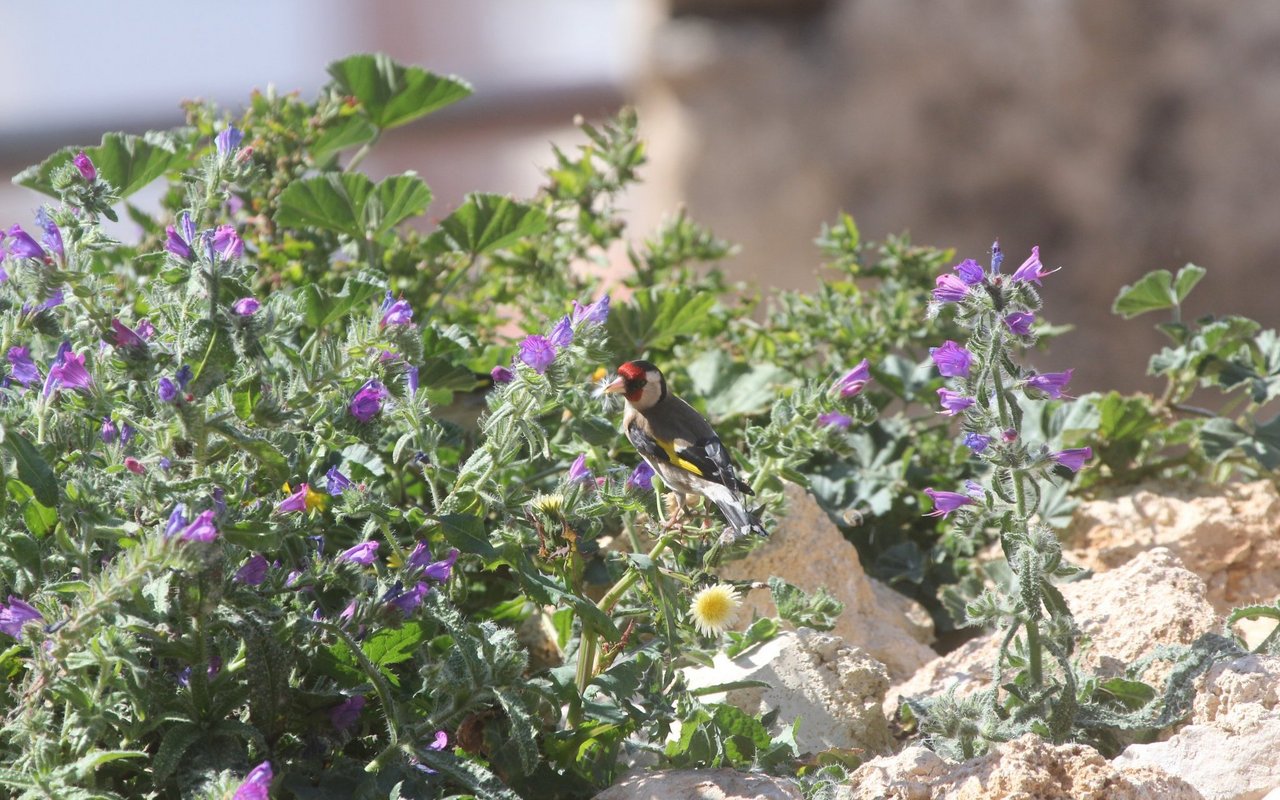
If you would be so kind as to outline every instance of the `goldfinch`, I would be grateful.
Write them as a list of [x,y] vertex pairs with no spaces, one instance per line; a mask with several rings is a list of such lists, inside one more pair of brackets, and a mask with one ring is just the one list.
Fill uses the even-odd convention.
[[624,394],[627,404],[621,427],[635,448],[675,494],[679,508],[676,519],[683,513],[687,495],[700,495],[709,499],[719,508],[731,527],[721,539],[725,544],[753,533],[768,536],[757,516],[744,505],[743,496],[754,494],[749,486],[738,479],[728,453],[709,422],[687,403],[669,392],[663,373],[649,361],[637,360],[624,363],[617,369],[617,377],[603,388],[606,394]]

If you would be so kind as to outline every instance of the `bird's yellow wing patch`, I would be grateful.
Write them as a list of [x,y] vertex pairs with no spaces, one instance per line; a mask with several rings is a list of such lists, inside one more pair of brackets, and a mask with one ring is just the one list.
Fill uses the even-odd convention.
[[701,477],[705,476],[703,472],[698,466],[679,455],[674,442],[670,442],[657,440],[657,444],[667,455],[670,462],[674,465]]

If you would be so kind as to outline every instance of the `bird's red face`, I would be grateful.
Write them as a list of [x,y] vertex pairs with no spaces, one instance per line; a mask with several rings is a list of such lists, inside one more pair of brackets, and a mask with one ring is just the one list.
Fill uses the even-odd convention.
[[664,395],[663,378],[660,371],[650,363],[640,361],[629,361],[618,367],[616,378],[604,388],[604,392],[610,394],[623,394],[631,404],[641,408],[650,406]]

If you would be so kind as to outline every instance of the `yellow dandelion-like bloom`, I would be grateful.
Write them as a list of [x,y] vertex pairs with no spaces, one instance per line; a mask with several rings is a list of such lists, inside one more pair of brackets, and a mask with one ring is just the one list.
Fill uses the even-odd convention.
[[550,516],[554,516],[559,515],[563,508],[564,502],[564,496],[560,494],[539,494],[532,501],[533,507],[539,511]]
[[740,607],[742,598],[733,586],[726,584],[718,584],[701,590],[694,596],[690,609],[690,615],[697,630],[705,635],[720,635],[735,621]]

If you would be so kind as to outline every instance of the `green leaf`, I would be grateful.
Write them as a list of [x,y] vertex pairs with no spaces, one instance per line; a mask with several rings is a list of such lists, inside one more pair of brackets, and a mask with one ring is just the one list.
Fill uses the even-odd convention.
[[378,129],[364,116],[357,113],[344,117],[322,134],[311,147],[312,156],[318,162],[322,162],[332,154],[347,148],[363,144],[373,139]]
[[525,774],[530,774],[537,767],[540,757],[536,739],[540,726],[530,713],[525,704],[515,692],[509,689],[496,689],[495,694],[510,721],[509,740],[513,744],[518,755],[520,765]]
[[487,193],[474,193],[467,196],[462,205],[442,221],[439,229],[428,238],[427,245],[432,252],[439,253],[453,251],[473,256],[509,247],[521,239],[539,234],[546,229],[548,221],[544,211],[502,195]]
[[423,213],[432,201],[432,192],[422,179],[411,173],[389,177],[378,183],[364,210],[364,226],[376,237],[390,230],[404,220]]
[[710,313],[718,300],[713,292],[700,292],[687,288],[654,287],[634,294],[629,303],[613,305],[607,324],[610,341],[618,353],[641,354],[653,349],[666,349],[679,338],[708,330],[710,325],[716,324]]
[[771,576],[768,581],[769,587],[781,618],[798,627],[803,626],[825,631],[833,628],[838,617],[844,609],[844,604],[831,595],[825,588],[819,587],[813,594],[807,594],[801,589],[775,576]]
[[[1128,319],[1149,311],[1172,308],[1177,305],[1179,298],[1174,292],[1172,284],[1174,278],[1168,270],[1157,270],[1149,273],[1134,284],[1122,287],[1112,307],[1112,311]],[[1197,279],[1188,277],[1187,292]]]
[[442,533],[447,542],[464,553],[479,555],[487,560],[494,558],[499,554],[490,542],[481,517],[467,514],[448,514],[439,517],[438,521]]
[[4,444],[16,459],[18,476],[21,481],[31,488],[36,500],[46,507],[54,508],[58,505],[59,495],[59,487],[56,476],[38,449],[29,441],[25,435],[15,430],[7,430],[4,437]]
[[275,218],[278,225],[298,229],[314,226],[360,238],[364,235],[364,208],[375,187],[368,177],[360,173],[328,173],[322,175],[292,181],[281,194]]
[[621,638],[621,633],[608,615],[589,599],[570,592],[552,576],[543,574],[522,553],[519,573],[526,590],[535,601],[545,604],[564,605],[572,608],[580,617],[584,625],[589,625],[611,642],[618,642]]
[[1199,282],[1207,272],[1204,268],[1188,263],[1181,268],[1174,279],[1173,290],[1175,299],[1179,305],[1183,302],[1190,292]]
[[99,766],[112,761],[129,758],[150,758],[149,754],[143,751],[129,750],[95,750],[83,756],[75,762],[74,767],[75,774],[82,779],[86,778],[94,773]]
[[1119,701],[1130,710],[1137,710],[1148,704],[1156,695],[1155,689],[1147,684],[1140,681],[1121,678],[1112,678],[1099,683],[1099,689]]
[[1268,470],[1280,469],[1280,415],[1266,423],[1255,425],[1252,431],[1246,430],[1228,419],[1214,418],[1205,423],[1200,432],[1200,440],[1206,456],[1213,460],[1219,460],[1229,455],[1232,450],[1238,450]]
[[751,415],[765,411],[772,407],[777,397],[777,386],[792,383],[792,378],[786,370],[770,363],[742,364],[733,362],[725,352],[717,349],[708,351],[690,363],[687,372],[696,394],[704,398],[708,416],[715,421],[722,421],[740,415]]
[[358,99],[369,118],[378,128],[387,129],[399,126],[465,98],[473,92],[470,85],[458,78],[441,76],[418,67],[401,65],[384,54],[359,54],[329,64],[328,71],[342,90]]
[[300,304],[305,320],[312,328],[319,329],[347,316],[355,307],[370,302],[376,297],[386,291],[385,278],[379,273],[369,270],[362,270],[346,280],[341,291],[335,294],[313,283],[306,284],[299,292]]
[[411,659],[415,651],[425,638],[421,624],[409,620],[398,628],[380,628],[362,643],[361,649],[370,661],[386,674],[386,667]]
[[52,187],[51,176],[56,169],[68,163],[83,148],[98,170],[100,178],[110,183],[122,198],[133,194],[167,172],[182,168],[186,163],[190,148],[168,132],[150,132],[142,136],[115,132],[105,134],[99,146],[86,148],[72,147],[63,148],[48,157],[38,165],[27,168],[14,177],[13,183],[53,196],[58,196]]

